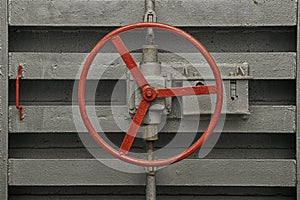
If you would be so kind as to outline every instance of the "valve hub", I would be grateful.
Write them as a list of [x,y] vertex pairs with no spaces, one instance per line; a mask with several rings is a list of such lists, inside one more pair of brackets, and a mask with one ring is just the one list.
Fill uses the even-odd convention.
[[142,94],[142,95],[144,99],[145,100],[150,102],[156,99],[157,93],[155,89],[148,86],[147,86],[143,89]]

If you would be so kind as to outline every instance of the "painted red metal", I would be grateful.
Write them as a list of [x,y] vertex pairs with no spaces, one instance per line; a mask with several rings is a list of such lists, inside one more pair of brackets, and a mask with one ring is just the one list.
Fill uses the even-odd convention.
[[[133,24],[119,28],[111,32],[98,42],[89,55],[86,60],[83,68],[79,83],[78,94],[78,99],[81,116],[86,127],[95,141],[104,149],[115,157],[132,164],[143,166],[159,166],[168,165],[179,161],[187,157],[197,150],[207,139],[213,131],[219,119],[222,107],[223,97],[223,89],[221,76],[218,68],[214,60],[202,44],[190,35],[182,30],[169,25],[158,23],[150,23],[139,23]],[[109,41],[111,40],[127,66],[133,75],[142,90],[143,98],[122,144],[119,152],[113,148],[101,138],[92,125],[87,114],[85,104],[85,90],[86,78],[90,67],[94,59],[105,43]],[[217,94],[216,106],[208,127],[199,139],[185,151],[177,155],[170,158],[157,160],[145,160],[132,157],[126,155],[130,149],[138,130],[151,103],[155,98],[159,98],[199,94],[212,94]],[[216,80],[216,85],[208,86],[201,86],[177,88],[155,89],[151,88],[137,66],[137,65],[119,36],[120,33],[138,28],[156,28],[172,32],[184,38],[195,46],[201,53],[209,64]]]
[[111,40],[117,50],[118,51],[127,67],[130,71],[133,76],[141,89],[145,86],[148,85],[149,85],[145,78],[138,67],[138,66],[126,47],[121,38],[118,35],[114,37]]
[[19,103],[19,91],[20,85],[19,87],[20,80],[22,77],[22,65],[19,65],[18,70],[18,74],[16,78],[16,81],[15,86],[16,84],[15,94],[16,108],[19,109],[20,119],[21,120],[23,120],[24,116],[23,115],[23,110],[24,110],[23,106],[20,106]]
[[142,93],[143,99],[150,102],[156,99],[157,95],[157,92],[155,88],[151,88],[150,86],[145,86],[144,88],[143,86]]
[[157,98],[162,98],[180,96],[185,96],[196,95],[211,94],[215,94],[217,91],[217,89],[215,85],[210,85],[212,86],[201,86],[185,87],[167,88],[157,89]]
[[133,142],[146,114],[150,105],[150,102],[145,100],[142,100],[134,116],[130,126],[124,139],[121,145],[120,149],[120,153],[124,154],[122,155],[127,155],[131,147]]

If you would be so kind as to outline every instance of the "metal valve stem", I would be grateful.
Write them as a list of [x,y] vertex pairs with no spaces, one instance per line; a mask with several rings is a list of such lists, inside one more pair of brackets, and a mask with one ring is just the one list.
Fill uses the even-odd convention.
[[[156,178],[155,176],[156,172],[154,168],[153,167],[149,167],[147,170],[146,175],[146,200],[156,200]],[[147,148],[148,160],[153,160],[154,142],[155,141],[148,140],[147,143]]]
[[[152,28],[148,28],[146,36],[146,44],[143,49],[142,68],[141,70],[146,74],[153,74],[160,77],[161,69],[160,65],[158,62],[157,51],[158,53],[158,47],[154,43],[154,32]],[[153,120],[155,121],[156,115],[155,116],[156,111],[152,111],[152,115],[150,116],[151,108],[148,112],[149,119],[152,123],[147,125],[144,129],[144,138],[146,142],[148,158],[148,160],[154,160],[153,150],[154,152],[154,141],[158,139],[157,130],[157,124],[153,124]],[[146,170],[146,200],[156,200],[156,192],[155,167],[147,167]],[[156,22],[155,4],[155,0],[145,0],[145,11],[144,22]]]

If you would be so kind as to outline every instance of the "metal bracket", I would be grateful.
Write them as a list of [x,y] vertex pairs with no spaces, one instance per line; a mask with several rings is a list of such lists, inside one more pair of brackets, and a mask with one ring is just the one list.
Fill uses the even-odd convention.
[[144,18],[144,22],[157,22],[157,17],[155,11],[151,9],[150,9],[146,11]]
[[[222,76],[223,83],[226,96],[224,96],[224,104],[226,101],[226,109],[222,113],[232,117],[246,117],[250,114],[249,107],[249,85],[248,81],[252,78],[249,74],[249,67],[247,63],[235,63],[231,64],[227,63],[223,63],[218,65],[220,69]],[[189,117],[193,118],[194,115],[210,115],[212,112],[212,103],[211,103],[213,96],[206,96],[202,96],[192,97],[188,96],[182,97],[182,117]],[[201,76],[191,69],[184,68],[183,73],[187,79],[183,81],[183,86],[195,85],[200,84],[204,84],[206,80],[208,82],[213,79],[209,74],[204,71],[208,68],[206,67],[201,67],[197,70],[203,72],[204,75]],[[198,107],[200,109],[194,109]]]
[[144,22],[157,22],[157,16],[155,10],[155,4],[154,0],[145,0],[145,9]]
[[16,85],[15,83],[16,87],[15,94],[16,100],[15,98],[16,104],[16,108],[19,109],[20,116],[20,120],[23,120],[24,119],[24,115],[23,113],[24,109],[23,106],[20,106],[19,101],[19,91],[20,85],[19,87],[20,81],[20,80],[22,77],[22,73],[23,69],[22,65],[19,65],[18,70],[18,74],[16,78]]

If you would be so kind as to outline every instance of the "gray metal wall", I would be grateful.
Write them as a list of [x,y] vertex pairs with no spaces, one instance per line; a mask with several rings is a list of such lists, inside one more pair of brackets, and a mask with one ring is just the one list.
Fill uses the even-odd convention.
[[[72,89],[76,73],[86,55],[100,38],[117,27],[142,20],[144,9],[144,0],[109,0],[105,1],[71,0],[1,0],[0,15],[0,86],[0,199],[22,200],[27,199],[144,199],[145,176],[140,174],[127,174],[113,170],[94,160],[79,139],[72,118]],[[249,90],[250,114],[249,119],[226,122],[223,134],[214,149],[205,159],[198,160],[194,154],[188,159],[164,169],[158,172],[158,199],[238,199],[289,200],[297,198],[297,170],[299,129],[297,130],[296,110],[300,97],[296,90],[300,88],[298,61],[299,37],[298,3],[294,0],[182,0],[178,1],[164,0],[157,0],[157,13],[159,21],[183,28],[202,42],[212,53],[217,62],[226,63],[249,63],[250,74],[253,78],[250,82]],[[25,108],[25,119],[20,121],[15,105],[15,79],[19,64],[23,64],[26,70],[21,81],[21,103]],[[98,110],[105,110],[115,81],[103,80],[97,91],[96,97]],[[110,136],[118,142],[123,138],[116,128],[110,127]],[[164,136],[160,145],[172,138],[173,134],[169,133]],[[170,125],[163,131],[173,132]]]

